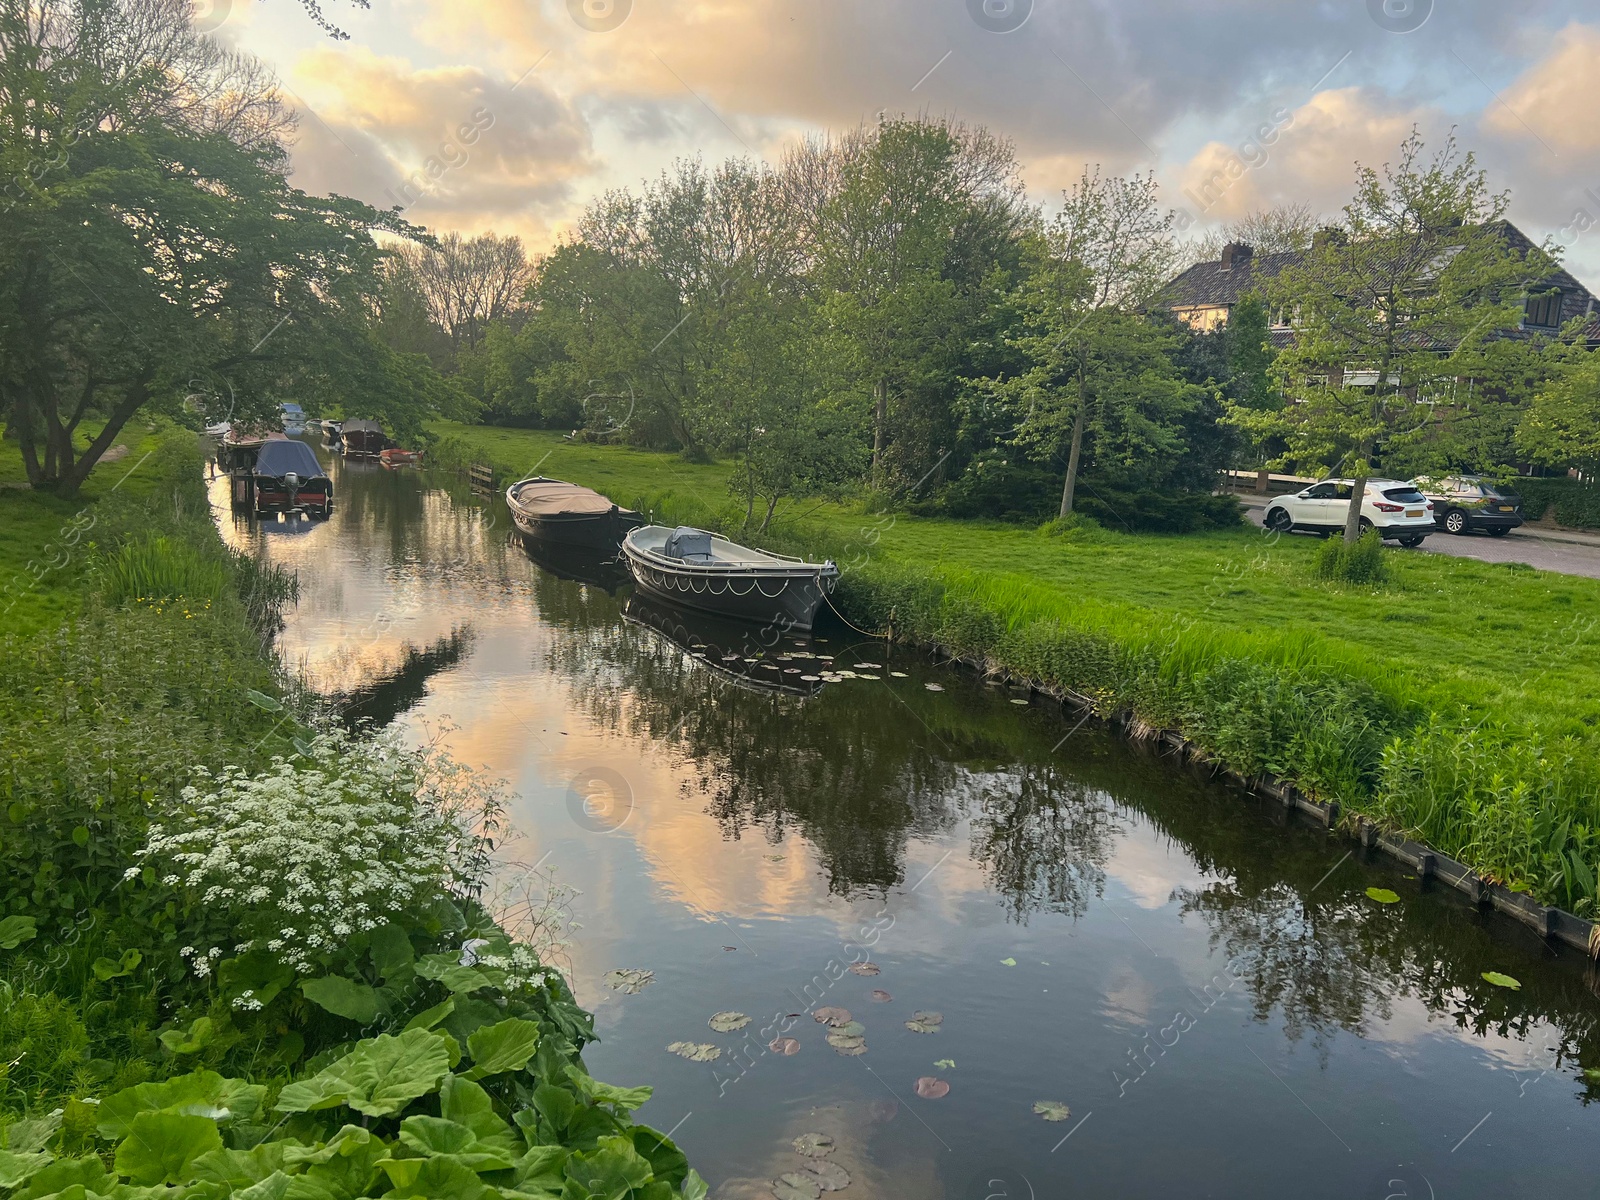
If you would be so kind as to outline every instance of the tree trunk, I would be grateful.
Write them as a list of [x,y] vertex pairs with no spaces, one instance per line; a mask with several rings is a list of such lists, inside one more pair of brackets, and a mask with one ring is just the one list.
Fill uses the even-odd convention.
[[1257,472],[1255,491],[1258,494],[1268,494],[1270,487],[1270,469],[1262,469]]
[[1347,512],[1344,534],[1345,543],[1353,543],[1359,539],[1361,532],[1360,528],[1361,512],[1367,476],[1364,473],[1354,480],[1353,492]]
[[879,380],[875,386],[875,405],[873,446],[871,464],[871,472],[874,485],[881,484],[882,468],[882,458],[885,447],[885,440],[887,417],[887,380]]
[[1063,489],[1059,517],[1064,518],[1072,513],[1075,499],[1075,490],[1081,459],[1082,442],[1086,420],[1086,402],[1080,393],[1080,402],[1074,422],[1073,432],[1066,477]]
[[61,474],[56,489],[58,496],[73,498],[96,464],[121,432],[128,421],[142,408],[149,398],[147,379],[141,379],[129,385],[125,399],[113,409],[105,426],[83,454],[72,467]]
[[769,526],[779,499],[778,495],[775,493],[769,500],[763,522],[757,531],[759,533],[765,532]]

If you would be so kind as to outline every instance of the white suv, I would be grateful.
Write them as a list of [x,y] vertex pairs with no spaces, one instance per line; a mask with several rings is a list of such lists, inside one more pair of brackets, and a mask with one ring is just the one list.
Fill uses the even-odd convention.
[[[1413,482],[1382,479],[1368,479],[1361,505],[1360,525],[1362,530],[1377,529],[1381,537],[1398,541],[1402,546],[1413,547],[1420,545],[1428,534],[1436,529],[1431,503]],[[1354,480],[1323,480],[1293,495],[1275,497],[1267,506],[1264,521],[1266,528],[1284,532],[1299,530],[1328,534],[1344,529],[1354,486]]]

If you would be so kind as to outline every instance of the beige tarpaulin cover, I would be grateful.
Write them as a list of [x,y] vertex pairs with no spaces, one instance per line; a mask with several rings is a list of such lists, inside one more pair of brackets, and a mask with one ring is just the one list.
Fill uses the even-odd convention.
[[532,481],[520,485],[513,496],[517,507],[534,516],[554,515],[563,513],[578,514],[601,514],[609,512],[614,506],[612,501],[591,489],[560,481]]

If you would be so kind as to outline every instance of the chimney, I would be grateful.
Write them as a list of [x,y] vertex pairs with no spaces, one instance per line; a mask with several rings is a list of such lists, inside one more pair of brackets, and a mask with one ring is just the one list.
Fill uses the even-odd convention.
[[1230,271],[1236,265],[1242,265],[1248,263],[1253,254],[1253,249],[1250,245],[1236,242],[1230,242],[1224,246],[1221,252],[1221,269]]

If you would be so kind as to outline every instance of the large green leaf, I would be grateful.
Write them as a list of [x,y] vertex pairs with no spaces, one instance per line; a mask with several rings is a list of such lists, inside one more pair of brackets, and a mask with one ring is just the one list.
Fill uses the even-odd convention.
[[194,1164],[194,1177],[197,1182],[224,1184],[236,1189],[249,1186],[262,1181],[283,1168],[285,1160],[285,1142],[273,1142],[259,1145],[248,1151],[225,1148],[202,1155]]
[[449,1157],[435,1157],[422,1160],[410,1159],[386,1159],[379,1164],[395,1185],[387,1195],[398,1200],[414,1197],[424,1200],[485,1200],[497,1196],[497,1192],[483,1184],[469,1167]]
[[205,1153],[223,1148],[221,1137],[214,1121],[206,1117],[170,1112],[142,1112],[133,1118],[131,1131],[118,1147],[115,1156],[115,1169],[136,1184],[150,1185],[187,1183],[193,1178],[195,1160]]
[[569,1151],[559,1146],[538,1146],[530,1149],[516,1164],[517,1176],[517,1189],[522,1190],[544,1190],[559,1193],[562,1188]]
[[373,930],[370,935],[370,951],[374,966],[383,982],[393,985],[403,985],[414,977],[415,952],[404,929],[393,923],[388,923]]
[[33,938],[37,935],[36,919],[31,916],[9,916],[0,921],[0,950],[10,950]]
[[303,981],[301,991],[307,998],[331,1013],[357,1022],[363,1025],[369,1024],[377,1017],[378,1001],[374,988],[364,982],[333,975]]
[[354,1050],[309,1080],[289,1084],[281,1091],[276,1109],[283,1112],[317,1111],[343,1104],[369,1116],[384,1116],[398,1113],[412,1101],[437,1089],[451,1062],[444,1038],[427,1030],[408,1030],[397,1036],[385,1035],[360,1042]]
[[691,1167],[682,1186],[682,1193],[686,1200],[706,1200],[709,1190],[708,1185]]
[[457,1075],[449,1075],[442,1083],[440,1095],[441,1115],[472,1130],[480,1145],[517,1157],[526,1149],[522,1140],[507,1122],[496,1113],[488,1093],[478,1084]]
[[280,1171],[259,1182],[241,1190],[237,1190],[232,1193],[232,1200],[285,1200],[294,1181],[287,1175]]
[[446,1155],[454,1158],[476,1172],[511,1169],[516,1156],[484,1145],[470,1129],[453,1121],[429,1116],[411,1116],[402,1123],[399,1136],[402,1143],[425,1156]]
[[502,987],[506,980],[505,972],[480,965],[469,966],[461,964],[459,955],[449,954],[433,954],[425,956],[417,962],[415,969],[417,974],[425,978],[439,982],[454,993],[469,993],[489,986]]
[[202,1070],[157,1083],[146,1083],[118,1092],[101,1103],[97,1110],[98,1133],[103,1138],[115,1140],[127,1136],[137,1115],[143,1112],[166,1112],[198,1116],[217,1121],[248,1119],[260,1111],[267,1087],[220,1076],[214,1072]]
[[635,1150],[650,1163],[655,1178],[675,1185],[684,1179],[688,1170],[688,1160],[679,1148],[665,1135],[645,1126],[638,1126],[630,1132]]
[[567,1176],[593,1194],[609,1197],[622,1197],[631,1189],[642,1187],[652,1179],[651,1164],[635,1150],[629,1138],[620,1134],[599,1139],[593,1152],[575,1155],[567,1163]]
[[467,1078],[474,1080],[497,1074],[521,1070],[536,1051],[539,1038],[539,1028],[535,1022],[513,1018],[477,1030],[468,1037],[467,1047],[475,1065]]
[[405,1029],[432,1029],[455,1011],[456,997],[452,994],[442,1002],[416,1015],[406,1024]]
[[16,1153],[28,1153],[44,1150],[63,1123],[63,1111],[58,1109],[44,1116],[16,1120],[0,1129],[0,1147]]
[[594,1079],[577,1066],[568,1066],[567,1075],[582,1095],[592,1103],[611,1105],[624,1112],[630,1112],[638,1108],[648,1101],[653,1093],[653,1088],[649,1086],[622,1088],[607,1084]]
[[14,1194],[13,1200],[34,1200],[81,1187],[88,1193],[98,1194],[110,1191],[116,1183],[98,1156],[57,1160],[32,1176],[26,1188]]
[[27,1153],[17,1153],[7,1150],[0,1150],[0,1188],[15,1188],[50,1165],[53,1156],[47,1152],[39,1151]]

